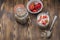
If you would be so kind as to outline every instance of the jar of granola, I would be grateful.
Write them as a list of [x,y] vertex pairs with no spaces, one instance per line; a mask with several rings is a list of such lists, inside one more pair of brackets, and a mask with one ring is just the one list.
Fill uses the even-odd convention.
[[28,13],[26,9],[23,4],[19,4],[15,6],[14,9],[14,14],[16,15],[14,15],[16,19],[19,23],[23,24],[27,23],[28,19]]

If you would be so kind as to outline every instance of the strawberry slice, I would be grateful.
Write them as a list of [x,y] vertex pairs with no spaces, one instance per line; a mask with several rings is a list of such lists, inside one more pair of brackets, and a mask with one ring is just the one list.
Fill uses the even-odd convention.
[[38,21],[39,23],[41,21],[42,17],[41,15]]
[[46,25],[46,22],[44,21],[41,22],[43,23],[41,24]]
[[44,18],[42,17],[44,16],[40,16],[40,19]]
[[36,21],[39,22],[42,20],[40,19],[38,20]]
[[43,16],[43,20],[45,18],[47,18],[47,16]]

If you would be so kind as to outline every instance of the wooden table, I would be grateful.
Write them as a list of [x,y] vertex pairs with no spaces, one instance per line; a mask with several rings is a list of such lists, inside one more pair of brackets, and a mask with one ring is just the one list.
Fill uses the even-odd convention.
[[[6,5],[4,4],[3,10],[0,10],[0,40],[60,40],[60,5],[59,5],[60,4],[58,0],[43,0],[42,2],[43,2],[44,6],[43,10],[41,12],[49,11],[50,17],[51,17],[51,22],[52,22],[54,15],[57,15],[58,16],[57,21],[55,23],[53,28],[53,33],[52,33],[52,36],[49,39],[46,39],[46,38],[41,38],[40,34],[41,34],[41,30],[40,30],[39,26],[35,25],[32,23],[29,25],[26,24],[26,25],[22,25],[16,22],[15,18],[14,18],[14,14],[13,14],[13,6],[16,5],[13,3],[13,5],[10,5],[8,4],[8,5]],[[35,22],[36,21],[36,17],[37,15],[29,14],[31,18],[32,21]],[[17,3],[19,2],[19,1]],[[14,1],[13,2],[14,2]],[[11,3],[12,4],[12,3]]]

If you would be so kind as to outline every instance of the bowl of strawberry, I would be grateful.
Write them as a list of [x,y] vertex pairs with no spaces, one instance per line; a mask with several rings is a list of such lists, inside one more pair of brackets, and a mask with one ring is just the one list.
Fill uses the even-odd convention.
[[32,0],[34,1],[29,1],[27,4],[27,8],[28,12],[32,13],[33,14],[39,13],[42,9],[43,7],[43,3],[42,2],[37,0]]
[[50,21],[50,19],[49,15],[45,13],[40,13],[42,14],[38,14],[37,19],[37,23],[40,27],[45,28],[49,25]]

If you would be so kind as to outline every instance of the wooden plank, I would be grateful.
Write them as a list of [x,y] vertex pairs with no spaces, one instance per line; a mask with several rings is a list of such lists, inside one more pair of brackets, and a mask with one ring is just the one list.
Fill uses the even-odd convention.
[[[1,32],[0,33],[0,40],[60,40],[60,30],[59,32],[60,28],[60,7],[58,1],[54,0],[43,0],[44,6],[43,10],[42,11],[42,12],[49,11],[49,12],[51,19],[51,23],[55,14],[56,16],[57,14],[58,18],[55,24],[54,25],[53,31],[52,35],[50,39],[45,39],[41,38],[41,31],[39,27],[40,26],[34,25],[34,24],[36,21],[36,16],[38,15],[35,15],[29,14],[31,18],[31,21],[34,22],[34,23],[30,23],[28,26],[28,24],[24,25],[22,25],[16,22],[16,20],[14,18],[13,10],[13,6],[17,4],[22,3],[24,4],[27,3],[28,0],[11,0],[14,2],[12,3],[8,1],[10,0],[7,0],[8,3],[10,4],[10,3],[14,5],[12,5],[5,4],[4,9],[6,11],[3,12],[2,10],[3,14],[1,13],[0,15],[2,15],[0,19],[0,29],[1,27],[0,31],[3,31]],[[17,3],[16,4],[16,2],[17,2]]]

